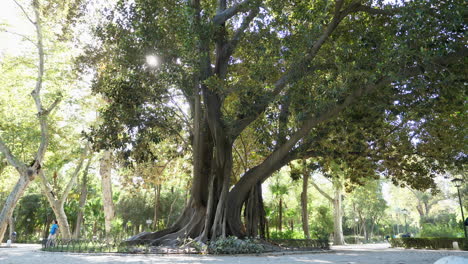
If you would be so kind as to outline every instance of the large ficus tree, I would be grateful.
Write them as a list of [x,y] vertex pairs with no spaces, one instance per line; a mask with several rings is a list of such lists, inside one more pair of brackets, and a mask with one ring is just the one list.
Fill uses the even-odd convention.
[[[347,153],[337,141],[321,145],[331,136],[346,138],[342,133],[348,131],[333,128],[365,119],[369,126],[380,125],[378,132],[359,133],[359,146],[369,150],[350,152],[373,154],[372,158],[360,157],[375,164],[374,169],[389,163],[389,170],[383,169],[390,177],[411,184],[414,178],[396,170],[404,155],[397,156],[399,146],[389,146],[387,136],[397,142],[401,140],[407,154],[417,154],[414,150],[418,142],[410,139],[412,133],[436,120],[452,124],[451,119],[464,119],[462,108],[464,95],[461,63],[465,61],[466,49],[462,44],[463,32],[462,1],[409,1],[396,6],[385,5],[380,1],[339,0],[333,1],[234,0],[202,1],[144,0],[121,1],[104,13],[108,18],[95,29],[97,41],[82,62],[94,67],[96,74],[94,89],[105,96],[109,103],[102,113],[103,123],[91,133],[96,147],[117,149],[123,152],[137,150],[133,159],[140,157],[145,145],[152,141],[157,142],[168,134],[179,133],[181,129],[188,131],[193,157],[193,175],[191,199],[178,221],[170,228],[157,232],[140,234],[133,239],[153,239],[155,244],[175,242],[177,237],[189,236],[204,241],[228,235],[255,236],[262,227],[261,183],[275,171],[294,159],[325,155],[335,148]],[[272,126],[274,131],[258,138],[259,143],[272,146],[264,148],[264,158],[245,172],[237,182],[233,181],[233,147],[242,133],[259,135]],[[461,152],[445,151],[446,156],[442,163],[451,164],[465,155]],[[417,174],[419,182],[431,182],[430,176],[438,171],[428,169],[426,174]],[[190,106],[188,123],[182,116],[184,111],[178,106],[182,100]],[[435,135],[428,129],[423,132],[420,142]],[[148,55],[157,56],[159,63],[152,58],[151,64],[145,61]],[[386,160],[385,153],[394,155]],[[377,138],[365,138],[370,133]],[[246,208],[244,223],[242,208]]]

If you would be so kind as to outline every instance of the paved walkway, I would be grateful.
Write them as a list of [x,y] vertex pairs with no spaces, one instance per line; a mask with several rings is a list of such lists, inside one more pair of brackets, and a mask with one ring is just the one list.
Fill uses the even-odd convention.
[[128,255],[110,254],[106,255],[100,254],[56,253],[39,251],[39,245],[22,245],[16,244],[14,248],[0,248],[0,264],[74,264],[91,263],[95,264],[106,263],[116,263],[153,264],[160,263],[165,264],[169,263],[182,264],[188,263],[195,264],[207,263],[212,264],[222,263],[227,264],[278,264],[282,263],[287,264],[293,263],[342,264],[430,264],[443,257],[452,255],[466,258],[468,264],[468,251],[440,250],[415,250],[395,249],[389,248],[389,244],[334,246],[332,252],[323,253],[285,254],[268,254],[257,256],[210,256],[188,255]]

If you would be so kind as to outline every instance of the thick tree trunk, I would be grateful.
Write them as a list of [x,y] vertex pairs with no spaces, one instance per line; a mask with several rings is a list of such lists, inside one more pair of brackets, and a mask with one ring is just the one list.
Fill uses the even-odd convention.
[[52,209],[53,210],[58,222],[59,228],[59,234],[60,232],[62,238],[65,239],[70,239],[72,238],[67,216],[64,210],[64,207],[62,206],[60,201],[56,200],[54,201],[50,201]]
[[340,186],[335,187],[335,193],[333,202],[334,204],[334,245],[343,245],[345,244],[344,240],[342,224],[342,220],[343,216],[342,211],[342,191]]
[[112,193],[111,170],[111,153],[109,150],[105,150],[102,157],[100,161],[100,169],[102,192],[103,204],[104,210],[105,224],[105,228],[106,236],[110,235],[112,225],[112,221],[114,217],[114,206],[112,198]]
[[8,221],[12,216],[15,207],[18,201],[31,181],[31,180],[26,174],[22,174],[19,179],[12,191],[7,198],[4,205],[2,210],[0,213],[0,242],[3,241],[4,235],[6,231],[8,225]]
[[303,175],[303,181],[301,197],[301,201],[302,225],[304,235],[306,239],[310,239],[309,227],[308,214],[308,192],[307,194],[308,186],[308,181],[309,177],[305,172]]

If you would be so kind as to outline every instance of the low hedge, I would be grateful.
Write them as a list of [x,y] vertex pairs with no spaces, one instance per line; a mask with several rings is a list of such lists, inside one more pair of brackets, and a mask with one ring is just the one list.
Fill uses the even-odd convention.
[[453,249],[453,243],[454,241],[458,242],[460,249],[464,250],[468,250],[468,240],[464,238],[394,238],[389,240],[392,247],[416,248],[417,249]]

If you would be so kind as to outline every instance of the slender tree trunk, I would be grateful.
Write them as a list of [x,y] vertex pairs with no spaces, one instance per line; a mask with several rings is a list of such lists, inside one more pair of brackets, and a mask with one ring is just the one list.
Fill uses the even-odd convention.
[[73,239],[77,239],[80,237],[81,233],[81,226],[83,222],[84,218],[84,211],[87,198],[88,191],[87,187],[88,181],[87,177],[92,158],[89,158],[87,164],[83,173],[83,176],[81,184],[81,188],[79,204],[77,216],[76,224],[73,237],[75,238]]
[[269,239],[270,239],[270,232],[269,225],[269,221],[267,218],[265,224],[266,234],[266,238]]
[[281,232],[282,232],[282,197],[280,197],[279,202],[279,208],[278,223],[278,231]]
[[161,186],[161,184],[157,184],[155,187],[155,199],[154,210],[153,227],[155,230],[159,229],[159,221],[160,215],[159,217],[160,204]]
[[43,239],[46,239],[48,237],[49,223],[52,221],[49,218],[48,209],[45,204],[45,202],[44,201],[44,206],[46,213],[45,221],[43,225],[42,236]]
[[312,181],[311,184],[325,197],[331,202],[333,203],[334,221],[334,230],[333,235],[334,245],[344,245],[344,239],[342,225],[342,216],[343,218],[342,211],[342,184],[340,180],[335,178],[333,182],[334,194],[333,198],[321,189],[317,184]]
[[342,220],[343,216],[342,211],[342,193],[341,186],[336,186],[334,191],[335,193],[333,201],[334,207],[334,245],[343,245],[345,244],[344,240],[342,224]]
[[178,199],[178,194],[177,196],[171,203],[167,217],[167,220],[165,224],[165,228],[169,227],[170,219],[172,215],[173,209],[174,204],[175,204]]
[[368,240],[368,236],[367,227],[365,219],[362,222],[361,226],[361,230],[364,237],[366,243]]
[[100,171],[102,187],[102,192],[104,212],[105,222],[105,228],[106,236],[110,235],[111,229],[111,224],[114,217],[114,206],[112,198],[112,193],[111,170],[111,153],[109,150],[105,150],[100,161]]
[[304,235],[306,239],[310,239],[309,227],[308,216],[308,192],[307,194],[308,186],[308,181],[309,177],[308,174],[304,173],[303,176],[303,181],[301,197],[301,201],[302,225]]

